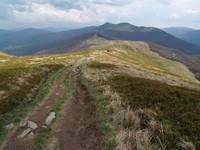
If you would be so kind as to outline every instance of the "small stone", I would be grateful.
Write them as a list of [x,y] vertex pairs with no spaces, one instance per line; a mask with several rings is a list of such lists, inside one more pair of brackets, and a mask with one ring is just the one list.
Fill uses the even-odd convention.
[[38,126],[35,122],[31,121],[28,121],[28,127],[34,130],[38,128]]
[[43,125],[42,128],[47,128],[47,126],[45,125]]
[[12,123],[9,124],[4,127],[9,130],[13,128],[14,128],[14,124]]
[[17,137],[19,138],[23,138],[31,132],[31,128],[29,128],[25,130]]
[[56,92],[56,96],[60,95],[58,94],[60,93]]
[[57,114],[55,112],[51,112],[47,118],[46,117],[45,123],[48,127],[56,117],[55,115]]
[[20,122],[19,126],[22,128],[26,127],[27,123],[27,120],[23,120],[25,121]]
[[28,135],[29,138],[32,138],[34,135],[33,131],[32,133],[31,131]]

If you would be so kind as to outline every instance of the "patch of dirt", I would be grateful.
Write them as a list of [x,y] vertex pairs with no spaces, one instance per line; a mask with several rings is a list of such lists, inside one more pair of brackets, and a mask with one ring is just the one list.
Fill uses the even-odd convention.
[[[66,71],[63,71],[61,76],[59,76],[59,78],[54,81],[52,88],[51,88],[49,93],[45,98],[42,103],[37,106],[34,110],[35,111],[31,112],[25,120],[29,120],[35,122],[38,126],[40,129],[44,124],[45,120],[48,115],[49,111],[49,108],[56,103],[57,100],[64,94],[64,90],[63,83],[66,77]],[[34,131],[34,135],[30,138],[26,137],[22,138],[18,138],[18,137],[24,130],[23,128],[17,127],[10,135],[5,143],[2,145],[0,149],[3,150],[27,150],[31,149],[32,141],[38,130],[38,129]]]
[[86,87],[82,84],[80,82],[75,72],[71,72],[70,78],[72,82],[74,90],[75,90],[75,95],[73,99],[67,102],[60,113],[58,118],[53,126],[53,135],[46,149],[47,150],[56,150],[54,149],[63,150],[98,150],[102,149],[101,144],[101,138],[102,136],[99,130],[99,125],[100,125],[96,111],[94,100],[89,94]]

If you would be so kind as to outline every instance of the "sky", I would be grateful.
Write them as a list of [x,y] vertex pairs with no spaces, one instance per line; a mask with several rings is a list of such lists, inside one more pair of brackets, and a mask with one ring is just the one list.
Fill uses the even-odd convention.
[[0,0],[0,28],[4,29],[17,28],[36,27],[40,28],[53,27],[76,28],[93,25],[98,25],[102,24],[106,22],[116,23],[123,22],[128,22],[135,25],[142,26],[151,26],[163,28],[163,27],[176,26],[183,26],[195,28],[200,28],[200,0]]

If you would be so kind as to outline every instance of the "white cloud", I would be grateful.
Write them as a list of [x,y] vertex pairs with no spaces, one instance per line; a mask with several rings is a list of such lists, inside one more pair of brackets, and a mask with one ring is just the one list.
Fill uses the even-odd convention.
[[[0,1],[0,8],[5,11],[0,16],[0,26],[11,26],[79,26],[99,24],[106,22],[129,22],[137,25],[154,26],[169,26],[173,25],[178,26],[187,26],[200,27],[200,0],[75,0],[12,0],[8,0],[4,2]],[[5,20],[9,15],[9,19]]]
[[71,9],[65,10],[59,9],[48,3],[43,4],[31,3],[28,5],[24,6],[23,11],[21,11],[17,9],[13,9],[13,21],[14,21],[18,24],[34,25],[37,26],[37,25],[46,26],[57,24],[60,24],[60,26],[64,26],[68,24],[73,24],[71,25],[78,24],[86,24],[91,23],[98,22],[98,19],[94,13],[89,9],[85,7],[80,10],[76,9]]

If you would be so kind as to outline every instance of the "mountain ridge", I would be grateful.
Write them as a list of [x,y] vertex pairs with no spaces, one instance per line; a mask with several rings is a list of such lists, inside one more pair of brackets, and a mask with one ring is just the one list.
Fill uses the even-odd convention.
[[200,30],[198,29],[189,28],[185,27],[171,27],[167,28],[164,28],[163,30],[170,34],[171,34],[190,43],[197,45],[200,45]]
[[[189,54],[194,55],[200,54],[200,47],[184,41],[173,36],[157,28],[151,27],[135,26],[128,23],[122,23],[116,24],[106,23],[99,26],[91,26],[79,29],[57,32],[52,32],[44,31],[40,34],[32,34],[21,38],[17,36],[11,36],[7,39],[0,39],[0,48],[9,53],[17,55],[29,55],[37,53],[46,50],[50,51],[57,48],[63,50],[60,50],[65,52],[70,51],[70,47],[76,47],[76,42],[72,45],[71,40],[75,41],[76,38],[79,39],[89,34],[97,34],[107,39],[114,40],[121,40],[140,41],[151,42],[171,48],[179,49],[184,52]],[[56,52],[51,52],[54,53]]]

